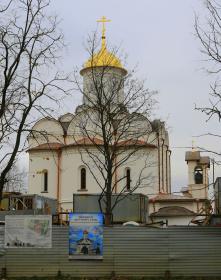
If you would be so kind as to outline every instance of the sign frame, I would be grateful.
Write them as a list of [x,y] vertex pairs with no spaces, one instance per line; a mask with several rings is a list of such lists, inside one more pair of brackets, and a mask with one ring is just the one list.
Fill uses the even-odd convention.
[[102,213],[70,213],[69,216],[69,259],[88,260],[103,260],[103,227],[104,217]]
[[6,215],[5,220],[5,229],[4,248],[52,248],[52,215]]

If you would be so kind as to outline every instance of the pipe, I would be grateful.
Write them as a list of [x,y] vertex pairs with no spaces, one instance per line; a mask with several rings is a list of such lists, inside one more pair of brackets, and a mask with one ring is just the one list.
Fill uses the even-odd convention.
[[199,213],[199,199],[196,199],[197,205],[197,213]]
[[161,153],[162,161],[162,187],[164,193],[164,143],[165,141],[162,137],[162,149]]
[[215,185],[215,168],[214,159],[212,159],[212,166],[213,180],[213,188]]
[[208,198],[208,184],[209,186],[208,182],[207,169],[207,168],[205,165],[204,172],[204,176],[205,180],[204,178],[205,183],[205,187],[204,190],[205,194],[205,198]]
[[169,146],[167,145],[165,146],[167,147],[166,154],[166,187],[167,193],[171,193],[171,164],[170,160],[171,154],[171,150],[169,150]]
[[166,150],[166,193],[168,193],[168,152],[169,148],[168,150],[168,145],[166,145],[167,149]]
[[[118,177],[117,171],[118,173],[117,167],[115,170],[115,186],[114,191],[116,195],[117,191],[117,185],[118,181],[117,183]],[[117,164],[117,155],[115,155],[115,160],[114,158],[115,166],[116,168]]]
[[160,194],[161,181],[161,177],[160,166],[160,143],[159,136],[159,132],[157,133],[158,143],[158,182],[159,186],[158,184],[159,190],[158,190]]
[[61,208],[60,193],[60,175],[61,167],[60,169],[61,165],[60,167],[61,163],[61,158],[62,150],[60,149],[58,149],[57,153],[58,157],[57,164],[57,194],[58,208],[58,212],[60,212]]
[[[115,186],[114,190],[115,194],[117,193],[117,189],[118,177],[118,171],[116,165],[117,167],[117,157],[116,148],[117,148],[115,145],[114,150],[115,148],[114,153],[115,153],[114,160],[115,168],[115,172],[114,176]],[[114,129],[114,140],[116,144],[116,132]]]
[[171,195],[171,155],[172,151],[171,150],[167,150],[169,151],[169,192]]

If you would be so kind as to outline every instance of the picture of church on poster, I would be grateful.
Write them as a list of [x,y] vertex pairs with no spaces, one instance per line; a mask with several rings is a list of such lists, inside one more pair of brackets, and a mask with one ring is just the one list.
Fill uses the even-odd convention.
[[90,255],[94,254],[98,255],[101,253],[100,246],[99,248],[100,244],[99,243],[95,244],[98,246],[94,249],[93,242],[92,240],[88,238],[88,232],[89,231],[85,230],[83,232],[83,238],[77,241],[77,245],[76,252],[78,254]]

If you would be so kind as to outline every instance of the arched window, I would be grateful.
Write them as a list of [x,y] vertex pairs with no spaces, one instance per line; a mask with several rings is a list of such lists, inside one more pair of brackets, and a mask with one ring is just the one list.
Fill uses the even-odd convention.
[[131,173],[130,168],[126,168],[126,189],[128,192],[131,188]]
[[195,184],[203,184],[203,171],[202,167],[198,166],[197,166],[194,171],[194,176]]
[[86,188],[86,171],[85,167],[82,167],[80,170],[80,186],[81,190],[85,190]]
[[43,170],[43,192],[48,192],[48,171],[47,170]]

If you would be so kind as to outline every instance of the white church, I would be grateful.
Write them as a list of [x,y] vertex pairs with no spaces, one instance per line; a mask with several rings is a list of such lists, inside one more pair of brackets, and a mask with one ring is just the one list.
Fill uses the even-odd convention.
[[[109,51],[106,45],[105,28],[103,27],[101,50],[88,59],[80,73],[83,80],[83,102],[76,108],[75,112],[66,113],[56,120],[48,117],[40,120],[33,126],[33,132],[28,136],[29,170],[29,182],[28,193],[41,195],[57,199],[60,211],[72,212],[73,208],[73,194],[97,194],[102,191],[98,183],[101,175],[92,164],[84,164],[90,162],[90,151],[94,151],[93,143],[79,130],[79,121],[87,118],[88,113],[85,109],[90,110],[90,103],[96,96],[96,91],[91,90],[90,79],[90,72],[99,71],[105,67],[110,70],[109,80],[113,75],[123,77],[127,73],[118,57],[113,53]],[[189,180],[187,188],[182,190],[182,195],[173,195],[171,191],[171,151],[169,145],[169,137],[164,122],[157,120],[150,120],[140,117],[136,127],[148,127],[150,132],[147,137],[139,137],[139,144],[144,146],[139,148],[137,155],[133,155],[133,160],[126,161],[116,169],[115,182],[113,193],[130,192],[134,183],[138,181],[142,169],[142,176],[149,179],[143,181],[132,191],[146,195],[150,198],[149,212],[153,222],[164,219],[171,220],[171,225],[188,224],[197,213],[202,213],[203,206],[208,196],[207,190],[209,161],[209,157],[201,157],[200,152],[193,150],[186,153],[186,161],[188,165],[188,172]],[[124,97],[123,87],[118,93],[115,102],[115,106],[120,106]],[[102,140],[97,136],[95,144],[103,145]],[[126,151],[130,152],[130,145]],[[104,16],[101,21],[105,22]]]

